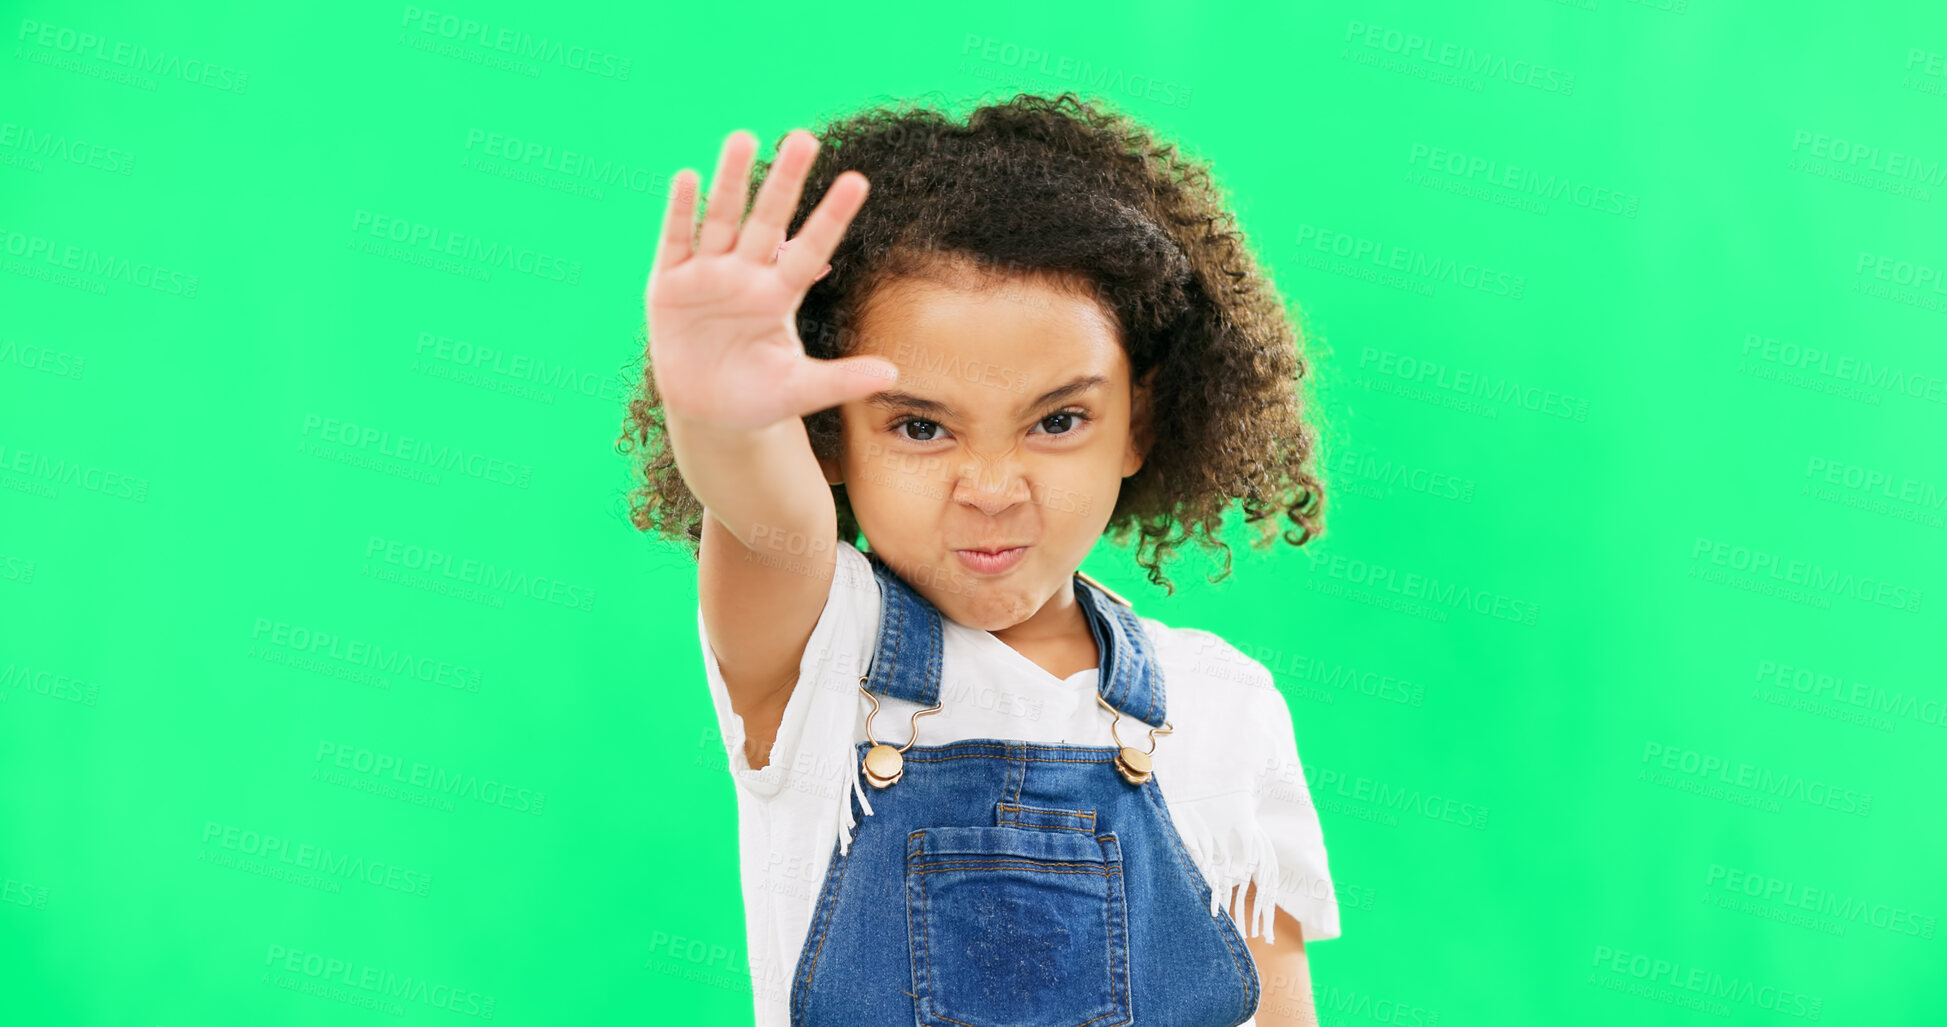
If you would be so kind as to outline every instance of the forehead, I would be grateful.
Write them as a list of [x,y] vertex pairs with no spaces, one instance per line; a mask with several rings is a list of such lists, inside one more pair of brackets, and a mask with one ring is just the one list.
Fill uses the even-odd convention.
[[[937,391],[958,385],[1001,382],[1035,391],[1082,374],[1095,373],[1117,380],[1127,377],[1128,365],[1115,316],[1080,286],[1045,276],[987,275],[960,269],[925,277],[900,277],[881,284],[867,300],[859,318],[856,353],[886,357],[900,367],[902,384],[912,391]],[[965,373],[976,364],[981,373]]]

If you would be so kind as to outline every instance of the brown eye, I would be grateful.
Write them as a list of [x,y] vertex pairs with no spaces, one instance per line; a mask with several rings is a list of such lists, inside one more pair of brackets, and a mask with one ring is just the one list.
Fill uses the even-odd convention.
[[1044,433],[1052,435],[1075,434],[1090,418],[1084,411],[1072,409],[1057,412],[1041,419],[1040,426],[1045,429]]
[[[934,441],[942,427],[936,423],[915,418],[907,418],[894,427],[907,441]],[[920,430],[926,433],[923,437],[915,437],[906,430],[913,426],[920,426]]]

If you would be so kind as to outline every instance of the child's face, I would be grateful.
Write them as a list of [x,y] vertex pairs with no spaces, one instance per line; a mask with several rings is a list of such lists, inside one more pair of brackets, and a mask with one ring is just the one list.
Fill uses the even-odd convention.
[[[930,280],[898,279],[875,291],[858,323],[860,341],[852,353],[878,355],[898,365],[899,377],[890,390],[839,407],[844,441],[839,459],[824,463],[827,481],[845,483],[852,509],[872,549],[943,613],[966,626],[995,631],[1023,624],[1049,605],[1052,619],[1065,618],[1070,577],[1103,532],[1124,478],[1137,472],[1148,449],[1148,382],[1134,384],[1114,319],[1094,299],[1039,281],[1013,277],[987,291],[960,277],[961,288]],[[1025,547],[999,570],[955,551],[995,547]],[[1081,386],[1044,400],[1046,394],[1080,381]]]

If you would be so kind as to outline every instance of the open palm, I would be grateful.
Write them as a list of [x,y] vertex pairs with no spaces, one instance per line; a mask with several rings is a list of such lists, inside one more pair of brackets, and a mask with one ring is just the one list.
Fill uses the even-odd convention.
[[692,244],[697,181],[687,168],[676,174],[646,292],[650,360],[666,410],[675,415],[723,427],[757,430],[787,418],[804,416],[890,387],[897,375],[893,364],[877,356],[822,360],[806,357],[795,323],[796,311],[867,195],[868,181],[856,171],[842,172],[780,255],[779,249],[819,143],[804,129],[787,134],[746,222],[739,226],[756,139],[748,133],[733,131],[724,143],[700,233]]

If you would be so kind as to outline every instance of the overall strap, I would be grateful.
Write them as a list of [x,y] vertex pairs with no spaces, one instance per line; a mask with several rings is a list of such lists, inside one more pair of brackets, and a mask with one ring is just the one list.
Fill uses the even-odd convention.
[[[881,621],[873,658],[864,686],[869,691],[930,707],[938,704],[944,652],[942,616],[935,606],[906,583],[874,551],[865,554],[881,587]],[[1101,654],[1098,676],[1098,694],[1114,708],[1155,728],[1165,725],[1165,697],[1161,669],[1139,620],[1127,604],[1078,573],[1070,580]]]
[[1102,656],[1097,690],[1107,704],[1154,727],[1165,725],[1165,694],[1161,667],[1151,647],[1149,638],[1131,608],[1078,573],[1073,580],[1077,598],[1088,617]]

